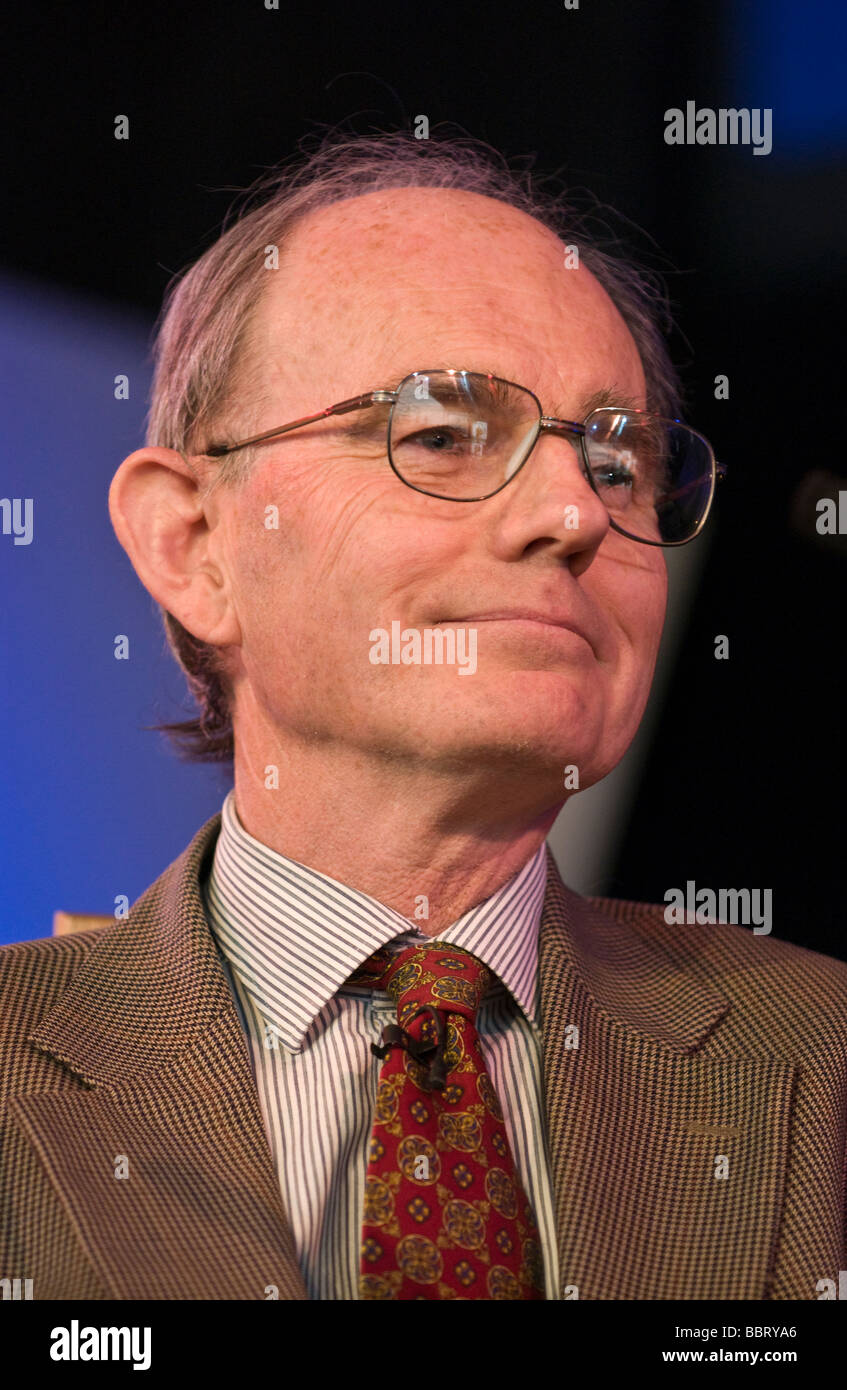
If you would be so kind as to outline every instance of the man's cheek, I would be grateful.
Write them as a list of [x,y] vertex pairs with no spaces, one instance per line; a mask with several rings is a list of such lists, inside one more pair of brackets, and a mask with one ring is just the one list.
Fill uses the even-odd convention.
[[[375,557],[380,554],[380,521],[374,499],[363,491],[355,495],[339,509],[337,499],[325,508],[301,539],[301,549],[314,583],[350,593],[350,586],[354,584],[359,588],[363,580],[373,573]],[[393,544],[395,552],[399,541],[395,530]]]

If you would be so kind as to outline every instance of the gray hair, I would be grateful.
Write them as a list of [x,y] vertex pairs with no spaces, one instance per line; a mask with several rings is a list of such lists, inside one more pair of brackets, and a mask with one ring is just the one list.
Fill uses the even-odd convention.
[[[306,214],[367,192],[402,187],[432,187],[478,193],[525,212],[578,251],[579,262],[589,269],[616,305],[637,347],[644,370],[649,410],[675,419],[681,411],[681,387],[663,338],[673,325],[662,278],[610,249],[618,243],[606,232],[601,239],[590,227],[592,212],[577,212],[570,195],[559,188],[551,190],[528,170],[518,170],[490,146],[466,136],[418,140],[402,132],[371,136],[329,135],[311,152],[284,164],[249,189],[242,211],[207,251],[169,286],[157,327],[147,442],[189,454],[202,446],[236,406],[235,390],[248,346],[253,317],[266,282],[264,268],[265,247],[276,245],[281,256],[286,242]],[[184,757],[193,761],[230,762],[234,756],[231,690],[221,652],[188,632],[173,615],[160,607],[169,647],[183,671],[199,711],[195,719],[152,726],[168,734]],[[250,473],[252,450],[243,450],[218,462],[203,488],[238,484]],[[243,424],[245,400],[239,399],[239,425]]]

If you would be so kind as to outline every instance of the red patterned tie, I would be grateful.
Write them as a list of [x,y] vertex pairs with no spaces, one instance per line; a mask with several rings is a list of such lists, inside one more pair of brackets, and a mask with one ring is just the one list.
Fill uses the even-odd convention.
[[384,987],[398,1008],[398,1023],[383,1030],[384,1047],[372,1049],[385,1059],[380,1070],[365,1189],[359,1297],[363,1299],[543,1299],[544,1284],[538,1232],[533,1214],[513,1162],[495,1089],[486,1071],[475,1022],[477,1007],[492,978],[486,966],[464,949],[436,942],[408,948],[392,958],[383,950],[366,960],[350,981]]

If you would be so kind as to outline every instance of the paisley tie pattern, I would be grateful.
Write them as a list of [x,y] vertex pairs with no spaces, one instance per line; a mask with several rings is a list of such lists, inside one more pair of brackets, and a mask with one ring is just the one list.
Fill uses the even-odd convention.
[[486,1070],[475,1022],[477,1007],[492,978],[482,961],[461,948],[436,942],[408,948],[392,958],[383,950],[368,958],[350,980],[384,988],[397,1006],[397,1024],[384,1029],[381,1067],[368,1160],[364,1201],[359,1297],[365,1300],[408,1299],[544,1299],[544,1283],[540,1244],[534,1216],[514,1165],[496,1092]]

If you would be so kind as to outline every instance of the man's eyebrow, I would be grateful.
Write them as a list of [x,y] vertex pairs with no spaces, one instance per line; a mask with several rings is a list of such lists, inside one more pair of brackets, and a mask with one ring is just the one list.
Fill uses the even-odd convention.
[[[583,421],[593,410],[605,407],[619,407],[625,410],[645,410],[644,402],[633,395],[620,389],[613,382],[599,388],[582,399],[578,407],[578,418]],[[382,373],[381,382],[386,389],[395,389],[397,385],[414,371],[423,371],[421,367],[411,368],[403,361],[396,369]],[[430,365],[426,370],[434,371],[451,369],[446,362],[444,364]],[[493,371],[491,374],[503,380],[514,380],[501,372]],[[567,418],[567,412],[555,412],[558,418]],[[475,371],[473,368],[453,368],[453,370]],[[482,376],[488,373],[480,372]]]
[[425,375],[429,372],[444,372],[448,371],[461,372],[485,377],[489,375],[495,377],[495,386],[489,395],[487,402],[490,408],[509,404],[512,398],[508,388],[499,386],[498,382],[508,382],[512,379],[499,372],[493,371],[488,372],[472,367],[455,367],[447,363],[435,366],[431,364],[426,368],[399,369],[396,373],[391,372],[383,373],[382,382],[386,389],[394,390],[404,380],[415,372]]
[[[475,372],[476,369],[465,367],[457,367],[454,363],[445,361],[435,364],[428,362],[426,367],[416,366],[410,367],[405,361],[395,368],[381,373],[380,385],[387,389],[394,389],[405,379],[415,373],[422,374],[439,371],[460,371]],[[475,374],[486,375],[486,372],[479,372]],[[492,375],[500,376],[499,372]]]
[[616,385],[612,384],[600,388],[582,399],[580,407],[580,420],[585,419],[593,410],[606,407],[619,407],[623,409],[632,411],[645,409],[644,403],[632,395],[621,390]]

